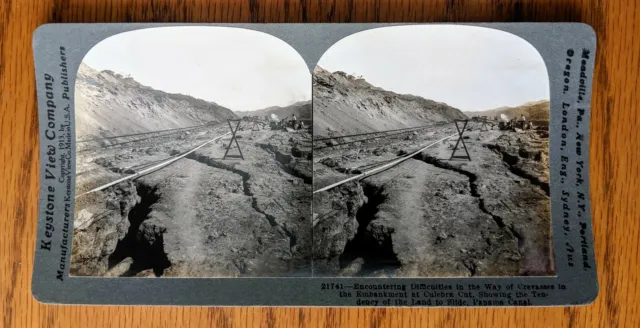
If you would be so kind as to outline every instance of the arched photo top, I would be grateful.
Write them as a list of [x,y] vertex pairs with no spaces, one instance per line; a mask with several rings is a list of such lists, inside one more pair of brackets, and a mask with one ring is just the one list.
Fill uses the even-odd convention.
[[270,106],[307,99],[311,96],[308,84],[310,74],[301,56],[289,44],[267,33],[238,28],[194,26],[178,26],[172,27],[148,28],[121,33],[105,39],[94,46],[83,59],[83,63],[97,70],[109,70],[122,74],[127,74],[140,83],[163,91],[190,95],[201,99],[214,101],[233,110],[252,110],[264,105]]
[[[313,210],[323,221],[313,232],[314,245],[331,245],[331,249],[343,249],[337,257],[327,250],[314,260],[314,274],[327,276],[404,277],[552,276],[556,273],[551,230],[549,144],[549,80],[543,58],[533,46],[518,36],[495,29],[454,25],[408,25],[372,29],[351,35],[337,42],[324,53],[314,70],[313,107],[314,159],[314,196]],[[357,222],[357,230],[336,231],[325,227],[346,227],[344,217]],[[348,205],[335,207],[340,201]]]
[[[311,98],[310,73],[305,62],[295,49],[280,39],[269,34],[241,28],[201,26],[176,26],[142,29],[116,34],[101,41],[86,54],[78,71],[76,83],[76,124],[78,137],[96,135],[98,131],[109,131],[106,135],[113,135],[153,131],[198,125],[202,122],[220,121],[234,115],[225,112],[233,112],[240,116],[270,107],[286,107],[296,104],[309,102]],[[197,103],[221,107],[215,113],[199,111]],[[174,102],[188,100],[192,105],[178,110]],[[142,90],[150,94],[141,95]]]
[[408,25],[377,28],[353,34],[338,41],[325,52],[318,63],[319,67],[330,72],[342,71],[346,74],[360,77],[375,86],[401,94],[410,94],[446,103],[463,111],[479,111],[506,106],[519,106],[525,103],[549,100],[550,95],[548,74],[543,58],[533,45],[522,38],[510,33],[490,28],[461,25]]
[[[177,26],[134,30],[106,38],[93,47],[83,59],[78,70],[74,92],[75,134],[76,138],[74,232],[69,272],[71,276],[197,278],[222,277],[262,277],[311,276],[311,237],[311,175],[305,172],[311,172],[311,74],[304,60],[289,44],[269,34],[237,27]],[[287,165],[293,154],[302,154],[295,161],[295,170]],[[285,204],[273,210],[272,203]],[[302,239],[304,246],[295,245]]]

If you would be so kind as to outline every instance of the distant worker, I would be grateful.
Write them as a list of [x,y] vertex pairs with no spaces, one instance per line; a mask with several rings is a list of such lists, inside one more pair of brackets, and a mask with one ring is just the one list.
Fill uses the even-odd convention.
[[291,116],[292,126],[295,131],[297,124],[297,119],[295,115],[296,114],[292,114]]
[[521,114],[520,119],[521,122],[526,122],[526,120],[523,114]]

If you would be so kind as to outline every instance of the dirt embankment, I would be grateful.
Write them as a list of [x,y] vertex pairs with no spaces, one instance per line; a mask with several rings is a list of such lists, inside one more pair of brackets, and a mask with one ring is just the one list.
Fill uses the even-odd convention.
[[313,75],[313,121],[314,133],[316,137],[379,131],[423,125],[439,122],[449,122],[455,119],[463,119],[467,116],[457,109],[442,103],[412,95],[399,94],[373,86],[363,79],[354,77],[341,72],[329,72],[317,66]]
[[238,117],[230,110],[220,105],[180,94],[171,94],[142,85],[133,79],[107,70],[99,72],[83,63],[79,68],[76,81],[75,94],[76,133],[78,138],[95,137],[104,137],[201,125],[210,122],[223,122],[227,119]]

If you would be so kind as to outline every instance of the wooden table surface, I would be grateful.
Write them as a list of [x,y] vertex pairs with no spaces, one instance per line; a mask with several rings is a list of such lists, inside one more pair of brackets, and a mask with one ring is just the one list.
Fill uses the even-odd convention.
[[[0,327],[132,327],[261,326],[273,327],[310,326],[335,327],[349,326],[380,327],[415,326],[454,327],[468,326],[475,327],[529,326],[534,327],[640,327],[640,269],[640,220],[637,203],[640,193],[639,169],[640,137],[638,130],[640,51],[640,5],[632,0],[563,1],[559,0],[521,1],[502,0],[450,1],[329,0],[325,1],[301,0],[292,1],[118,0],[55,1],[47,0],[0,0],[0,250]],[[155,22],[334,22],[533,21],[573,21],[590,23],[597,32],[598,41],[591,128],[591,163],[592,209],[600,291],[599,297],[591,305],[579,307],[526,308],[391,309],[283,308],[131,307],[61,306],[42,305],[32,298],[30,288],[36,228],[39,167],[37,114],[31,36],[37,25],[50,22]]]

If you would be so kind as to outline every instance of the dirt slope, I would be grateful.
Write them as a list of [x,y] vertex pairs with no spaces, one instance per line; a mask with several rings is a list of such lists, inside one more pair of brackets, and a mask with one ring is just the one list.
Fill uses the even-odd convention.
[[327,136],[332,133],[339,134],[350,134],[363,132],[378,131],[424,125],[437,122],[448,122],[454,119],[462,119],[466,117],[461,111],[446,104],[412,95],[399,94],[373,86],[363,79],[354,77],[341,72],[332,73],[317,66],[313,76],[313,119],[314,135],[319,136]]
[[107,70],[100,72],[82,63],[78,71],[75,90],[76,120],[76,131],[78,139],[90,136],[110,136],[199,125],[214,121],[218,122],[237,117],[231,110],[213,103],[180,94],[171,94],[142,85],[136,81]]

